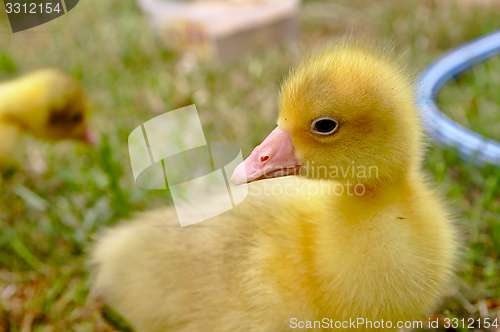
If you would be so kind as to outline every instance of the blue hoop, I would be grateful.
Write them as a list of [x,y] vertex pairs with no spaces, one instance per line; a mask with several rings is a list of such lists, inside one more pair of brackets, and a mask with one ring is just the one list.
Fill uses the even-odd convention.
[[473,161],[477,164],[482,165],[486,163],[500,165],[500,143],[472,131],[456,123],[439,110],[435,102],[436,95],[445,84],[456,76],[478,63],[482,62],[500,53],[500,30],[494,32],[473,40],[454,49],[443,56],[428,67],[421,75],[417,84],[417,104],[421,112],[424,123],[428,129],[431,137],[442,145],[458,148],[460,154],[464,159]]

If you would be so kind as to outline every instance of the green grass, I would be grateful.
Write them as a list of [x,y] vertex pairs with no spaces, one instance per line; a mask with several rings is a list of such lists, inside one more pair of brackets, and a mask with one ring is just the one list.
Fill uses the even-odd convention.
[[[500,85],[500,56],[497,56],[485,62],[477,65],[456,80],[451,82],[444,88],[439,96],[440,108],[455,121],[466,127],[471,129],[482,135],[496,140],[500,140],[500,125],[498,112],[500,103],[500,95],[497,90]],[[480,95],[476,91],[481,91]]]
[[[100,135],[99,143],[93,148],[70,142],[51,144],[25,137],[17,153],[23,167],[0,180],[0,330],[23,331],[115,331],[103,318],[98,303],[89,293],[87,252],[97,231],[137,212],[171,203],[168,192],[139,189],[133,181],[126,144],[128,135],[136,126],[163,112],[196,103],[208,141],[227,141],[239,144],[245,156],[272,130],[277,114],[277,98],[280,81],[294,63],[313,46],[330,37],[353,31],[381,40],[394,39],[398,52],[409,49],[415,69],[421,69],[451,48],[499,28],[498,4],[468,1],[376,1],[362,0],[330,2],[305,1],[301,8],[302,33],[298,41],[247,57],[229,65],[207,63],[185,71],[180,55],[161,48],[147,21],[133,1],[107,1],[85,0],[68,14],[43,26],[13,35],[9,31],[5,14],[0,17],[0,72],[0,79],[7,79],[39,67],[56,66],[69,72],[81,81],[88,95],[92,126]],[[455,280],[442,304],[436,311],[436,317],[477,318],[481,315],[499,317],[500,281],[500,170],[491,166],[479,167],[460,160],[455,152],[431,145],[424,167],[434,177],[454,212],[463,236],[464,245]],[[457,121],[491,138],[499,139],[500,111],[499,87],[500,62],[498,58],[479,66],[445,88],[438,98],[439,106]]]

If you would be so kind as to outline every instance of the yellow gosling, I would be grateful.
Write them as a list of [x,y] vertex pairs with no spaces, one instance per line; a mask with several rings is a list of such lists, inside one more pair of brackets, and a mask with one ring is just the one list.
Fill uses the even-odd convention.
[[86,124],[86,110],[84,96],[81,86],[77,81],[63,72],[55,69],[43,69],[15,79],[0,84],[0,167],[5,167],[13,163],[11,155],[16,147],[21,132],[29,133],[38,138],[47,140],[78,139],[93,143],[93,137]]
[[133,220],[103,232],[93,250],[94,288],[101,298],[125,317],[138,332],[174,331],[179,332],[269,332],[330,330],[335,322],[363,319],[380,324],[350,326],[334,330],[365,331],[397,330],[397,323],[422,319],[436,306],[452,275],[457,249],[456,231],[441,198],[434,190],[421,169],[424,137],[410,79],[389,52],[372,47],[355,40],[347,39],[327,46],[314,54],[289,74],[282,87],[278,128],[236,169],[232,179],[236,184],[295,174],[302,175],[259,181],[249,184],[250,193],[244,202],[223,214],[198,224],[180,228],[174,208],[166,208],[142,214]]

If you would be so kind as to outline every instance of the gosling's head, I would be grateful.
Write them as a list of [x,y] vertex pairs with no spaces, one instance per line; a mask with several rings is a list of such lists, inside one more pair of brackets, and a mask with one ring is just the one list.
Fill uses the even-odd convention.
[[383,181],[393,180],[419,166],[422,150],[422,130],[414,99],[414,92],[409,77],[388,50],[374,47],[349,38],[326,46],[316,52],[289,74],[282,85],[278,126],[264,142],[253,151],[250,157],[236,169],[232,180],[237,183],[249,182],[259,179],[294,174],[299,174],[306,177],[355,182],[373,186]]
[[87,110],[83,91],[79,83],[73,78],[58,69],[43,69],[17,79],[8,84],[12,97],[8,104],[9,112],[5,115],[6,119],[37,138],[49,140],[76,139],[85,141],[92,144],[94,139],[87,125]]

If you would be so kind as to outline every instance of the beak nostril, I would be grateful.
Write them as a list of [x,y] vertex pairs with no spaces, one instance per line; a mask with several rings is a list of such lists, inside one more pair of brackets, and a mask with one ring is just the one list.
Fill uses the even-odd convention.
[[268,160],[269,158],[269,156],[265,155],[267,156],[263,156],[260,158],[262,163],[263,162],[264,162]]

